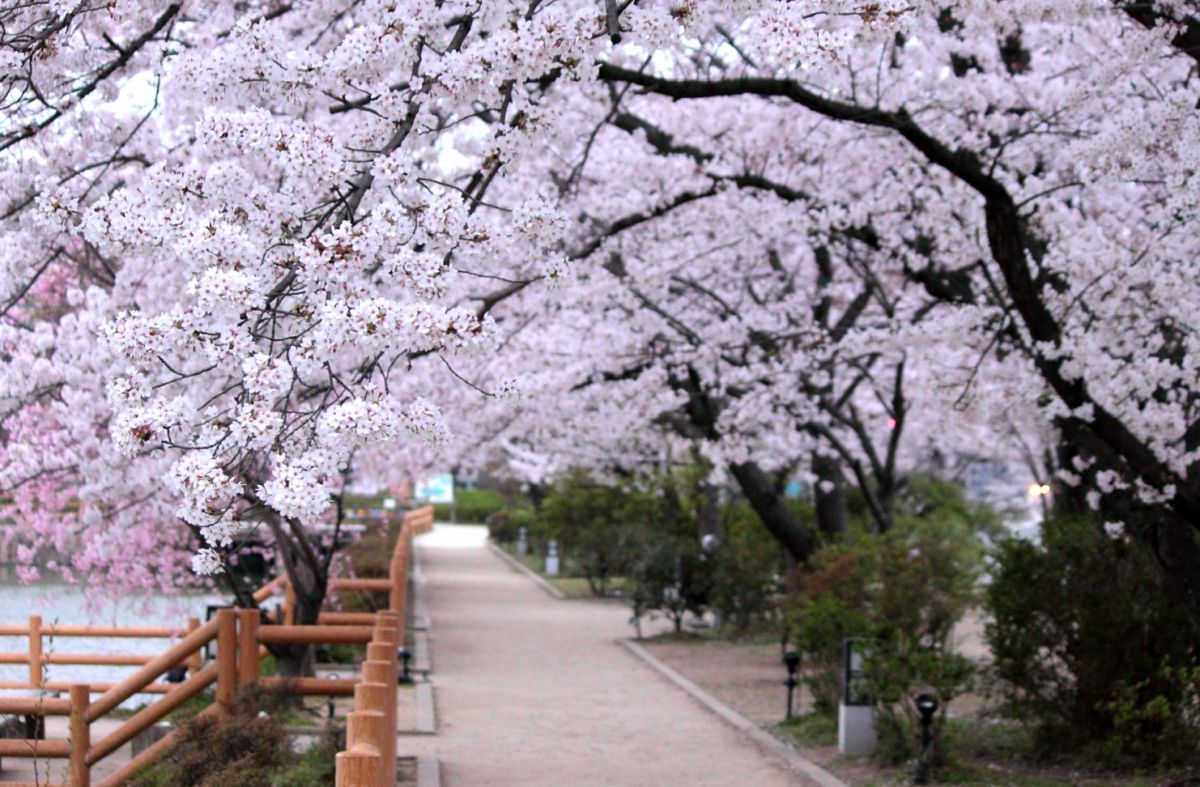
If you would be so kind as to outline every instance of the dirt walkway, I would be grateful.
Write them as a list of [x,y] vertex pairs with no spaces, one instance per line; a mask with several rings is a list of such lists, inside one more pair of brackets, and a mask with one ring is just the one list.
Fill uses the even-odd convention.
[[597,602],[553,600],[485,548],[483,528],[441,526],[418,542],[428,590],[439,728],[435,745],[446,787],[481,787],[492,785],[578,787],[601,784],[610,787],[671,786],[754,787],[807,784],[800,776],[789,771],[616,644],[615,640],[630,635],[625,606]]

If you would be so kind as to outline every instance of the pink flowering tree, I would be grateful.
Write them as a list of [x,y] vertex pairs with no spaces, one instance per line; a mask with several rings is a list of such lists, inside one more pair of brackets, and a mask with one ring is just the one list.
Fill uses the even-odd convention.
[[[496,352],[519,325],[494,321],[490,312],[517,294],[536,297],[539,282],[559,283],[621,227],[590,228],[577,247],[576,208],[562,197],[580,177],[559,164],[588,157],[578,130],[595,126],[609,91],[598,70],[621,47],[621,60],[657,51],[684,59],[696,32],[690,12],[670,4],[370,2],[355,5],[218,2],[32,3],[0,10],[0,81],[3,85],[0,293],[4,424],[0,477],[21,533],[70,555],[67,571],[122,587],[167,587],[179,582],[182,554],[199,575],[220,575],[245,535],[258,532],[272,542],[297,594],[298,621],[313,622],[325,593],[330,560],[312,535],[351,470],[373,465],[390,444],[444,443],[449,435],[435,398],[449,377],[465,386],[456,366]],[[886,25],[855,16],[826,19],[831,31],[804,21],[810,8],[770,1],[739,10],[774,41],[811,59],[836,55],[834,43],[847,35],[886,36]]]
[[121,576],[119,555],[161,543],[164,566],[188,550],[198,571],[218,571],[247,528],[268,531],[301,596],[302,620],[316,616],[329,564],[309,535],[350,471],[385,476],[389,455],[415,464],[451,448],[462,456],[493,445],[536,474],[583,456],[651,463],[668,445],[700,451],[744,488],[767,526],[802,556],[814,538],[780,513],[773,477],[798,468],[828,492],[845,476],[862,489],[882,530],[901,475],[933,452],[980,444],[999,452],[1016,422],[1056,442],[1061,493],[1150,551],[1171,587],[1200,621],[1197,454],[1194,242],[1186,228],[1197,207],[1196,8],[1191,2],[836,0],[821,2],[366,2],[350,8],[312,3],[34,4],[0,12],[5,117],[0,294],[5,371],[3,484],[29,531],[87,546],[88,571]]

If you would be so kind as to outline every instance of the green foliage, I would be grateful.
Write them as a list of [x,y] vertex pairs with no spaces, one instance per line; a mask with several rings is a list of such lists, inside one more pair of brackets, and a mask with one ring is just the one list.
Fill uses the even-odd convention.
[[821,712],[806,713],[780,723],[775,728],[776,732],[789,739],[802,748],[812,748],[836,745],[838,731],[836,718]]
[[451,521],[452,516],[460,523],[485,523],[489,516],[505,507],[505,501],[500,493],[492,490],[473,488],[455,488],[455,504],[435,504],[434,509],[435,520],[444,522]]
[[512,544],[518,541],[520,529],[524,527],[528,536],[537,530],[536,513],[530,505],[514,508],[505,508],[494,512],[487,517],[486,522],[491,540],[501,544]]
[[345,749],[344,733],[330,731],[322,735],[317,743],[299,755],[291,766],[275,776],[271,782],[271,787],[325,787],[335,783],[335,759],[338,752]]
[[334,782],[335,753],[345,748],[344,736],[332,731],[322,736],[315,745],[298,756],[292,752],[290,740],[283,727],[293,713],[290,698],[279,694],[250,689],[239,694],[230,721],[222,722],[213,717],[193,717],[180,723],[178,739],[160,762],[141,772],[131,783],[132,787],[308,787],[323,787]]
[[993,512],[967,502],[955,486],[935,479],[913,478],[897,507],[894,528],[884,536],[856,532],[840,543],[825,546],[795,578],[795,589],[788,602],[787,626],[809,670],[807,680],[819,711],[830,713],[835,709],[841,686],[843,640],[856,636],[876,641],[866,665],[868,690],[875,698],[879,716],[880,758],[898,763],[912,756],[918,717],[912,700],[922,691],[933,690],[942,704],[942,719],[951,700],[970,686],[975,668],[967,659],[953,652],[950,637],[953,627],[976,600],[976,585],[982,572],[984,553],[979,533],[989,531],[998,520]]
[[291,756],[288,739],[281,725],[269,716],[258,716],[260,696],[244,693],[238,697],[232,721],[221,723],[212,716],[195,717],[181,726],[176,744],[170,748],[159,765],[136,778],[132,783],[136,787],[258,787],[271,784],[274,775],[288,767]]
[[634,563],[630,575],[632,586],[631,598],[634,610],[635,624],[640,628],[640,618],[651,612],[661,612],[672,621],[676,633],[682,632],[682,624],[688,612],[698,614],[704,609],[710,584],[710,566],[703,560],[697,539],[671,534],[657,536],[647,543]]
[[1197,716],[1200,657],[1186,613],[1163,591],[1147,558],[1129,544],[1106,536],[1094,521],[1060,518],[1045,522],[1040,546],[1021,540],[1004,541],[997,551],[997,565],[986,601],[993,620],[986,630],[999,688],[1013,714],[1035,724],[1035,742],[1044,753],[1083,749],[1106,764],[1158,766],[1195,762],[1200,748],[1200,720]]
[[597,483],[582,471],[574,471],[561,478],[542,504],[539,519],[544,528],[536,534],[542,538],[555,538],[559,540],[560,554],[569,555],[575,567],[587,580],[595,595],[606,595],[608,577],[629,572],[638,556],[643,539],[643,531],[657,519],[657,502],[653,496],[630,485],[610,486]]
[[764,529],[756,516],[747,504],[739,502],[725,506],[721,513],[725,537],[710,558],[713,562],[710,603],[737,632],[744,633],[757,621],[766,620],[772,611],[771,601],[781,590],[782,551],[777,541]]

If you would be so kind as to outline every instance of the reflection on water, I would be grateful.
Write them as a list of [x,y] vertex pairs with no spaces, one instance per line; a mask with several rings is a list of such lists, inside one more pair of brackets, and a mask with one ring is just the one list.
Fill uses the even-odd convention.
[[[0,585],[0,624],[25,624],[30,615],[41,615],[44,626],[55,623],[130,626],[161,626],[184,628],[189,615],[204,620],[206,604],[213,598],[205,593],[172,597],[150,594],[128,596],[118,602],[97,603],[93,600],[90,610],[85,604],[89,591],[78,586],[54,582],[25,586],[13,583]],[[55,637],[43,636],[43,651],[49,653],[157,654],[169,646],[170,641],[163,639]],[[45,680],[89,682],[117,682],[139,669],[127,666],[113,667],[47,664],[44,668]],[[0,636],[0,652],[28,652],[28,637]],[[0,665],[0,680],[25,680],[29,677],[26,664]],[[141,695],[132,699],[131,704],[142,704],[148,697]]]

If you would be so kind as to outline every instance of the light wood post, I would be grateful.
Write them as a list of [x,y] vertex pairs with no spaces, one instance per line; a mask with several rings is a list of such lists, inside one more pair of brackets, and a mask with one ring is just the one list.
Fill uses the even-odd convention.
[[285,598],[283,606],[283,614],[284,612],[283,623],[286,625],[293,625],[295,616],[296,596],[295,590],[289,580],[286,585],[285,590]]
[[380,753],[376,751],[360,750],[352,750],[338,753],[335,758],[335,787],[379,787],[382,770],[382,759]]
[[87,755],[90,745],[90,729],[87,717],[87,711],[90,700],[90,686],[86,684],[72,684],[69,688],[70,705],[69,732],[70,753],[69,757],[70,787],[90,787],[90,769],[87,763]]
[[[202,649],[199,649],[187,659],[189,675],[193,675],[204,667],[204,662]],[[198,617],[189,617],[187,623],[186,634],[190,634],[200,627],[200,623]]]
[[223,719],[230,718],[238,684],[237,633],[237,611],[231,608],[224,608],[217,611],[218,630],[217,635],[217,655],[218,669],[216,693],[217,713]]
[[[368,659],[362,663],[362,680],[368,685],[380,685],[388,687],[384,694],[384,736],[381,749],[383,768],[384,787],[393,787],[395,783],[397,744],[397,671],[393,646],[389,643],[381,643],[373,642],[368,645]],[[392,655],[391,659],[384,658],[389,651]]]
[[259,609],[238,609],[238,686],[244,686],[254,682],[258,679],[260,662],[259,655],[258,630],[260,619]]
[[42,658],[43,658],[42,623],[42,616],[33,615],[29,617],[28,629],[29,681],[32,688],[39,689],[43,687],[44,681],[44,676]]

